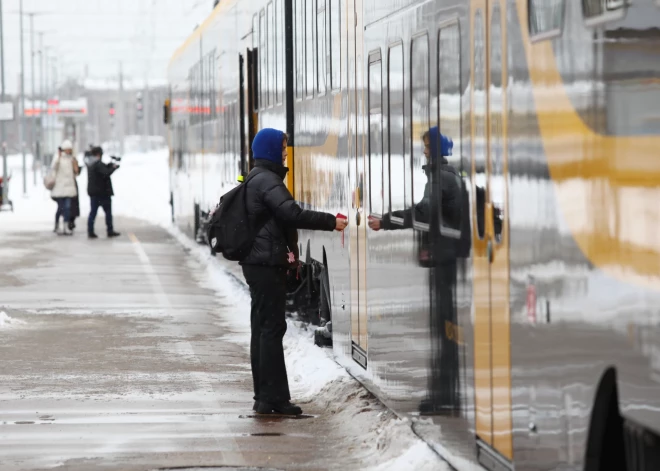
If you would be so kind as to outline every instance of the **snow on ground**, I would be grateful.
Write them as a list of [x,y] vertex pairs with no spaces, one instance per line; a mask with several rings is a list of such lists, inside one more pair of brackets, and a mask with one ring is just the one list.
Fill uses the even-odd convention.
[[3,311],[0,311],[0,329],[11,328],[14,326],[27,324],[25,323],[26,322],[18,319],[16,319],[12,318]]
[[[429,447],[412,432],[409,421],[398,418],[367,391],[331,358],[331,350],[317,348],[313,343],[313,330],[302,323],[288,320],[288,329],[284,342],[286,360],[292,396],[304,408],[308,403],[323,404],[337,424],[335,445],[337,453],[350,451],[366,463],[373,463],[372,471],[401,470],[439,470],[450,469]],[[170,224],[168,150],[164,149],[143,154],[128,154],[123,157],[120,168],[113,176],[113,184],[116,196],[113,200],[114,215],[142,219],[167,229],[191,255],[190,262],[202,285],[216,292],[219,297],[232,300],[233,309],[222,311],[222,318],[232,324],[233,336],[228,339],[249,347],[250,333],[250,297],[243,280],[237,279],[227,271],[225,259],[211,257],[207,248],[199,245]],[[14,213],[0,212],[0,247],[3,236],[3,228],[29,230],[52,230],[56,206],[42,184],[42,174],[38,175],[36,188],[32,183],[32,173],[28,175],[28,196],[22,196],[21,156],[10,156],[10,168],[13,174],[9,197],[14,201]],[[90,199],[86,196],[87,174],[85,169],[79,178],[81,218],[78,223],[78,234],[84,234]],[[15,325],[19,322],[0,312],[0,328]],[[340,439],[347,436],[360,437],[360,441],[348,444]],[[103,215],[97,216],[97,233],[102,225]]]

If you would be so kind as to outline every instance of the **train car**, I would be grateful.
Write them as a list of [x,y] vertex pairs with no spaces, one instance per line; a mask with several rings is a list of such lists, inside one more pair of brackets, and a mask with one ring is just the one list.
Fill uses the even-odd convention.
[[660,195],[660,6],[656,0],[263,0],[247,2],[223,0],[173,57],[169,70],[171,95],[167,111],[170,128],[173,217],[178,226],[195,238],[207,210],[251,168],[250,143],[257,129],[276,126],[290,135],[288,188],[303,207],[348,215],[350,225],[344,234],[300,231],[301,252],[321,283],[317,309],[331,320],[334,357],[398,415],[410,418],[414,431],[457,469],[522,470],[658,470],[660,465]]

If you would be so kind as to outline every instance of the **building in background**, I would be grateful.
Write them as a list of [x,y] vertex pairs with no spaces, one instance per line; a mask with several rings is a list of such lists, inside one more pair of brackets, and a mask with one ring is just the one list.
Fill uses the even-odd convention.
[[[83,81],[68,80],[46,97],[26,97],[25,140],[26,152],[35,152],[46,157],[43,161],[48,162],[51,154],[56,151],[58,143],[67,138],[73,140],[76,150],[82,151],[92,144],[103,144],[113,148],[113,152],[146,150],[165,145],[166,129],[162,117],[162,106],[167,96],[167,88],[164,82],[151,84],[147,88],[142,81],[124,80],[121,86],[118,80],[101,80],[87,79]],[[20,153],[18,118],[6,125],[8,153]],[[17,116],[20,116],[20,96],[7,96],[7,101],[13,101]],[[32,126],[31,119],[37,119],[36,126]],[[41,144],[37,150],[34,146],[37,140]]]

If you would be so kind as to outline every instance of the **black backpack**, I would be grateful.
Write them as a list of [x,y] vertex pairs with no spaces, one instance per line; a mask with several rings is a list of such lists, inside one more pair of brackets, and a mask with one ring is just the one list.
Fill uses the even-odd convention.
[[211,248],[214,253],[221,252],[226,259],[233,261],[241,261],[250,254],[257,232],[261,229],[267,220],[251,225],[248,215],[247,206],[247,183],[259,172],[255,170],[249,175],[245,181],[222,196],[210,220],[207,232],[207,239]]

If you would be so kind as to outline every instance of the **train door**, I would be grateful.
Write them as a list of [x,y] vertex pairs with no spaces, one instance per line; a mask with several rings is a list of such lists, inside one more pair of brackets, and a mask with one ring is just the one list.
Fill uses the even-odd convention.
[[351,282],[351,326],[352,358],[363,367],[367,368],[367,320],[366,297],[366,232],[367,222],[364,210],[365,194],[365,160],[367,156],[367,143],[365,137],[366,130],[364,120],[366,109],[364,68],[362,15],[356,12],[362,12],[362,0],[347,0],[347,51],[348,79],[347,87],[348,95],[348,114],[349,118],[348,129],[349,171],[352,199],[349,215],[349,231]]
[[480,0],[473,3],[471,18],[472,84],[472,146],[474,193],[474,226],[473,230],[474,252],[474,293],[475,315],[474,321],[476,429],[479,461],[489,469],[510,469],[513,457],[512,442],[510,334],[509,285],[509,253],[507,191],[506,92],[504,92],[507,81],[506,58],[506,2],[498,0]]
[[258,71],[258,50],[254,48],[247,50],[247,104],[246,112],[247,116],[247,146],[249,158],[249,163],[247,173],[253,167],[254,161],[251,148],[251,144],[259,128],[258,121],[259,100]]
[[248,137],[247,126],[248,119],[246,119],[246,94],[247,90],[245,78],[246,74],[246,68],[245,59],[243,54],[239,54],[238,60],[239,64],[239,122],[240,144],[240,175],[244,178],[247,174],[249,169],[247,165],[247,148],[251,147],[247,141]]

